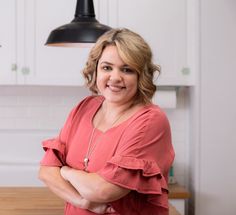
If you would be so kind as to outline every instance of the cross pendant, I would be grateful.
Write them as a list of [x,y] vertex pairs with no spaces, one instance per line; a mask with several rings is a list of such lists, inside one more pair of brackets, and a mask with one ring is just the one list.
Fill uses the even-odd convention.
[[86,172],[88,165],[89,159],[90,158],[86,157],[84,159],[84,169]]

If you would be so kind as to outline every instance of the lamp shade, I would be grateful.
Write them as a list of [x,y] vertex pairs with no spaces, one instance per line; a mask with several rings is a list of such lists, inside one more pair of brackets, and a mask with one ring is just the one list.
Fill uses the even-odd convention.
[[45,45],[54,46],[80,46],[84,44],[86,45],[95,43],[96,41],[102,34],[111,29],[111,27],[102,24],[97,21],[95,17],[93,0],[77,0],[75,15],[73,20],[68,24],[63,25],[53,30],[50,34],[47,40]]

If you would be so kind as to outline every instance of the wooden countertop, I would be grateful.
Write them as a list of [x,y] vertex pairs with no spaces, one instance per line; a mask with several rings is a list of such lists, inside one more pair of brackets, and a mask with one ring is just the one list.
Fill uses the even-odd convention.
[[0,187],[0,214],[7,215],[63,215],[64,202],[47,188],[43,187]]
[[[51,192],[48,188],[44,187],[0,187],[0,214],[7,215],[63,215],[63,211],[64,203],[61,199]],[[184,199],[189,198],[189,193],[182,187],[178,185],[170,185],[170,190],[169,197],[173,199],[183,198]],[[174,207],[170,206],[170,215],[179,215],[179,214]]]
[[190,194],[188,190],[182,186],[176,183],[177,184],[170,184],[168,185],[169,189],[169,199],[186,199],[190,198]]

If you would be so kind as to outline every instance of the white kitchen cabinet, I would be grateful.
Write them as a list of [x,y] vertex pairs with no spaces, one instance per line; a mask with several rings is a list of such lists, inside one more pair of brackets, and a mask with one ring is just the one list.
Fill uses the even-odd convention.
[[10,84],[14,84],[16,81],[16,74],[15,70],[16,60],[16,24],[15,13],[16,15],[15,6],[15,1],[13,0],[0,0],[0,54],[0,84],[6,84],[6,85]]
[[66,1],[68,0],[49,0],[8,0],[10,1],[0,0],[0,7],[1,17],[0,22],[1,26],[0,31],[0,84],[11,84],[44,85],[83,85],[83,80],[81,70],[85,63],[90,48],[85,48],[81,49],[77,48],[69,48],[49,47],[44,45],[50,32],[61,25],[69,23],[74,17],[76,5],[76,0]]
[[33,85],[83,85],[83,80],[81,71],[87,58],[89,50],[88,48],[75,48],[53,47],[49,47],[44,45],[51,31],[56,28],[71,21],[74,17],[76,5],[76,0],[49,0],[51,1],[43,0],[26,0],[24,8],[27,15],[25,22],[26,28],[25,36],[26,46],[21,50],[25,50],[24,56],[27,59],[26,68],[29,67],[28,74],[26,74],[23,83]]
[[[87,58],[89,52],[89,48],[73,48],[49,47],[44,45],[48,36],[51,31],[59,26],[70,22],[74,17],[76,4],[76,0],[8,0],[10,1],[0,0],[1,14],[1,26],[6,26],[6,30],[1,27],[0,43],[2,46],[0,49],[0,84],[17,84],[40,85],[81,85],[84,83],[81,72]],[[94,0],[96,18],[102,23],[115,27],[126,27],[139,33],[143,36],[150,45],[154,54],[154,61],[162,66],[162,71],[161,75],[157,83],[160,85],[193,85],[193,75],[188,68],[187,55],[188,46],[187,21],[187,0],[180,0],[176,1],[170,0],[149,0],[145,1],[137,0]]]

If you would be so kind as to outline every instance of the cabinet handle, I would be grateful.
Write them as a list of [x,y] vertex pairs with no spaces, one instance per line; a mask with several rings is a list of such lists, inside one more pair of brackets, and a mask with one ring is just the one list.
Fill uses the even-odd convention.
[[181,71],[183,75],[190,75],[191,71],[189,67],[183,67]]
[[14,62],[11,66],[11,70],[12,72],[16,72],[17,70],[17,64],[15,63]]
[[29,67],[24,67],[21,69],[21,73],[24,75],[29,75],[30,71]]

